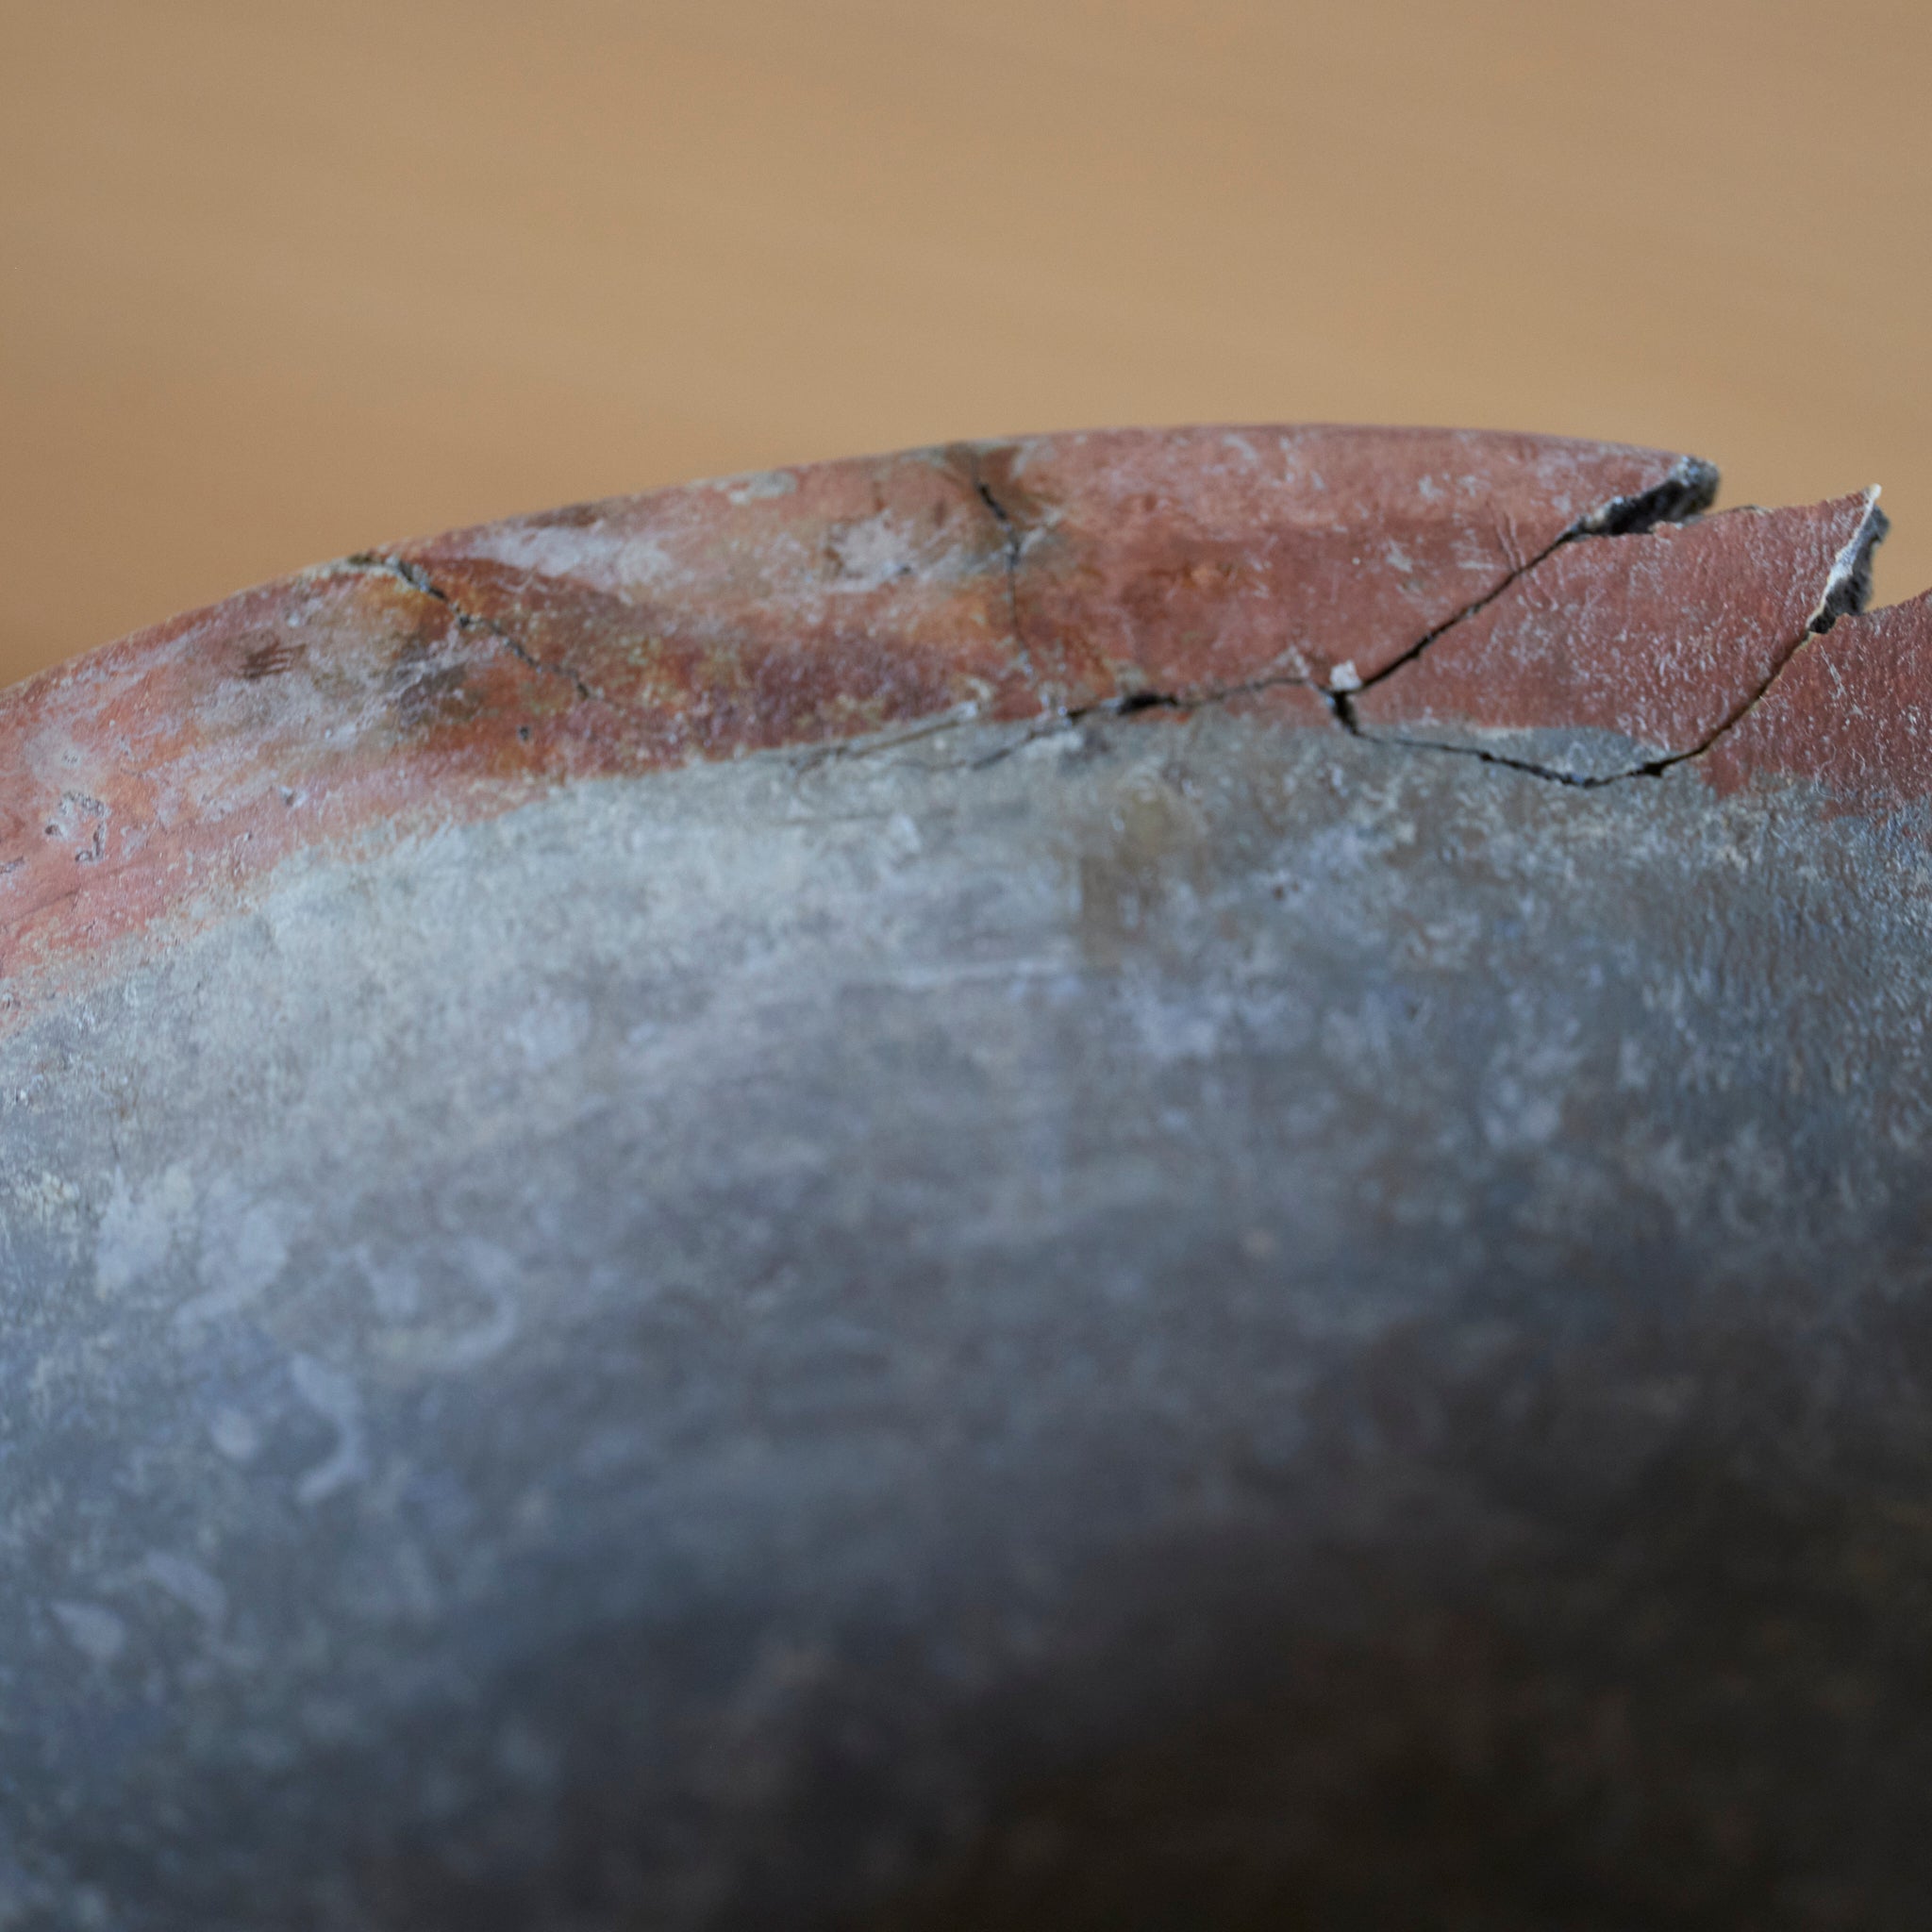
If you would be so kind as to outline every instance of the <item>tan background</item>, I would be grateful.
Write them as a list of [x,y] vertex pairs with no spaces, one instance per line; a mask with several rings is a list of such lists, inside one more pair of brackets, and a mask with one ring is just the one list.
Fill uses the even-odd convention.
[[699,475],[962,436],[1100,423],[1275,418],[1410,420],[1532,427],[1688,447],[1724,463],[1727,501],[1802,499],[1881,480],[1899,528],[1880,567],[1887,596],[1932,584],[1931,7],[1916,4],[1367,0],[1321,8],[1234,0],[0,0],[0,677],[10,676],[258,578],[390,537]]

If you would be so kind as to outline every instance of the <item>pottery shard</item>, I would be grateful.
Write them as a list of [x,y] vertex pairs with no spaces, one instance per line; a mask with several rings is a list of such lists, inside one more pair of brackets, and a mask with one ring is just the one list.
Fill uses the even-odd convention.
[[1885,527],[1872,491],[1806,508],[1736,510],[1685,525],[1565,544],[1353,703],[1357,725],[1370,737],[1477,752],[1573,780],[1600,781],[1694,754],[1745,710],[1807,635],[1862,601],[1872,548]]
[[1932,801],[1932,591],[1901,605],[1847,616],[1794,652],[1759,703],[1699,761],[1701,771],[1722,791],[1795,780],[1815,783],[1839,808],[1879,812]]
[[1708,504],[1718,478],[1708,463],[1658,452],[1537,437],[1447,430],[1308,426],[1074,434],[988,447],[977,454],[978,478],[1012,530],[1018,558],[1014,608],[1020,638],[1045,690],[1069,706],[1147,691],[1185,700],[1274,679],[1344,691],[1385,671],[1425,638],[1494,592],[1567,535],[1690,513]]
[[[794,746],[832,746],[952,715],[1030,723],[1151,693],[1182,701],[1281,680],[1348,686],[1398,658],[1567,534],[1697,508],[1716,473],[1687,456],[1523,435],[1321,426],[1114,432],[969,445],[819,464],[591,504],[462,531],[323,566],[166,623],[0,695],[0,974],[11,978],[236,893],[291,854],[498,812],[558,784]],[[1279,722],[1328,725],[1328,714],[1307,687],[1268,700]]]
[[1571,532],[1701,508],[1716,485],[1709,465],[1667,453],[1523,435],[1317,425],[1117,431],[963,445],[621,499],[441,537],[389,553],[431,579],[459,606],[512,631],[539,662],[570,669],[598,693],[632,708],[666,707],[681,738],[741,746],[860,728],[965,701],[998,718],[1075,709],[1151,692],[1184,700],[1270,678],[1322,683],[1374,675]]

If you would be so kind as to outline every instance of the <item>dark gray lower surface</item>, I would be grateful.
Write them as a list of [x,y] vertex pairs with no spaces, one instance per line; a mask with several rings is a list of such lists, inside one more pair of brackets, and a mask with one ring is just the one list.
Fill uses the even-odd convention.
[[1919,844],[1789,795],[1720,803],[1685,773],[1580,791],[1461,758],[1270,728],[1205,710],[1015,741],[964,728],[861,757],[762,760],[576,791],[351,865],[297,865],[258,904],[0,1045],[0,1926],[210,1932],[730,1926],[1919,1926],[1932,1892],[1931,891]]

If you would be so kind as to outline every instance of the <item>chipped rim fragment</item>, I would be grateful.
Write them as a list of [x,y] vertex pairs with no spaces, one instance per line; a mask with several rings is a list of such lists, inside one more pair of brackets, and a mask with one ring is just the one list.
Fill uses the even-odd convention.
[[1474,753],[1550,777],[1588,785],[1662,769],[1702,752],[1757,700],[1805,638],[1861,605],[1869,590],[1872,552],[1888,526],[1872,490],[1825,503],[1785,509],[1742,508],[1608,540],[1575,541],[1520,577],[1424,653],[1412,657],[1350,700],[1350,720],[1364,737]]
[[[99,974],[126,946],[242,907],[274,868],[302,854],[352,859],[402,835],[508,810],[558,786],[762,753],[857,745],[973,720],[1036,731],[1088,713],[1233,701],[1283,725],[1358,726],[1391,701],[1576,574],[1634,576],[1642,558],[1718,547],[1741,512],[1699,521],[1717,486],[1709,464],[1673,453],[1518,434],[1312,425],[1119,430],[973,443],[819,464],[592,503],[358,554],[185,614],[0,693],[0,1027]],[[1665,761],[1699,752],[1740,715],[1793,716],[1812,683],[1857,675],[1846,621],[1800,650],[1815,621],[1741,662],[1757,682],[1688,751],[1667,742]],[[1842,604],[1862,602],[1860,572],[1883,523],[1863,498],[1807,511],[1764,513],[1771,527],[1817,530],[1864,502],[1857,535],[1834,549]],[[1756,723],[1707,774],[1731,790],[1783,763],[1812,776],[1791,733]],[[1869,799],[1891,773],[1924,791],[1932,759],[1900,755],[1858,791]],[[1923,613],[1903,625],[1916,677],[1927,631]],[[1797,595],[1754,578],[1736,594]],[[1531,725],[1568,730],[1585,720],[1552,715]],[[1827,585],[1815,615],[1838,614]]]

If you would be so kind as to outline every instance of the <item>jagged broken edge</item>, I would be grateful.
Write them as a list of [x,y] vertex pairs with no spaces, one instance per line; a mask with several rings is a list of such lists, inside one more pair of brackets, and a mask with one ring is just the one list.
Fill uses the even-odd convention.
[[1711,508],[1722,484],[1719,467],[1703,458],[1688,456],[1681,458],[1669,475],[1650,490],[1626,497],[1613,499],[1581,519],[1557,541],[1558,545],[1581,537],[1643,534],[1661,524],[1689,522]]
[[1575,520],[1548,545],[1499,583],[1427,632],[1399,657],[1368,677],[1345,686],[1333,686],[1322,692],[1335,720],[1353,736],[1363,737],[1352,704],[1355,694],[1383,682],[1431,647],[1440,638],[1489,607],[1566,544],[1586,539],[1640,535],[1665,524],[1690,524],[1712,508],[1721,486],[1721,472],[1715,464],[1695,456],[1683,456],[1658,483],[1633,495],[1613,498]]
[[[1574,789],[1593,790],[1637,778],[1655,777],[1707,754],[1772,691],[1788,665],[1810,638],[1830,630],[1841,617],[1865,612],[1873,591],[1874,555],[1891,528],[1890,517],[1877,506],[1882,487],[1874,483],[1862,491],[1867,508],[1855,532],[1837,554],[1817,604],[1804,626],[1779,655],[1769,675],[1757,685],[1696,744],[1608,774],[1579,776],[1491,748],[1371,733],[1362,727],[1353,706],[1354,691],[1327,693],[1331,710],[1344,728],[1361,741],[1407,751],[1466,758]],[[1640,536],[1664,524],[1694,524],[1714,501],[1720,475],[1713,465],[1690,457],[1680,465],[1706,473],[1701,495],[1687,495],[1681,511],[1649,514],[1657,498],[1668,496],[1674,478],[1626,502],[1630,514],[1625,521],[1615,505],[1607,508],[1610,527],[1592,527],[1593,519],[1584,519],[1507,582],[1436,630],[1416,648],[1357,689],[1368,690],[1414,659],[1450,630],[1496,600],[1564,545],[1581,538]]]

